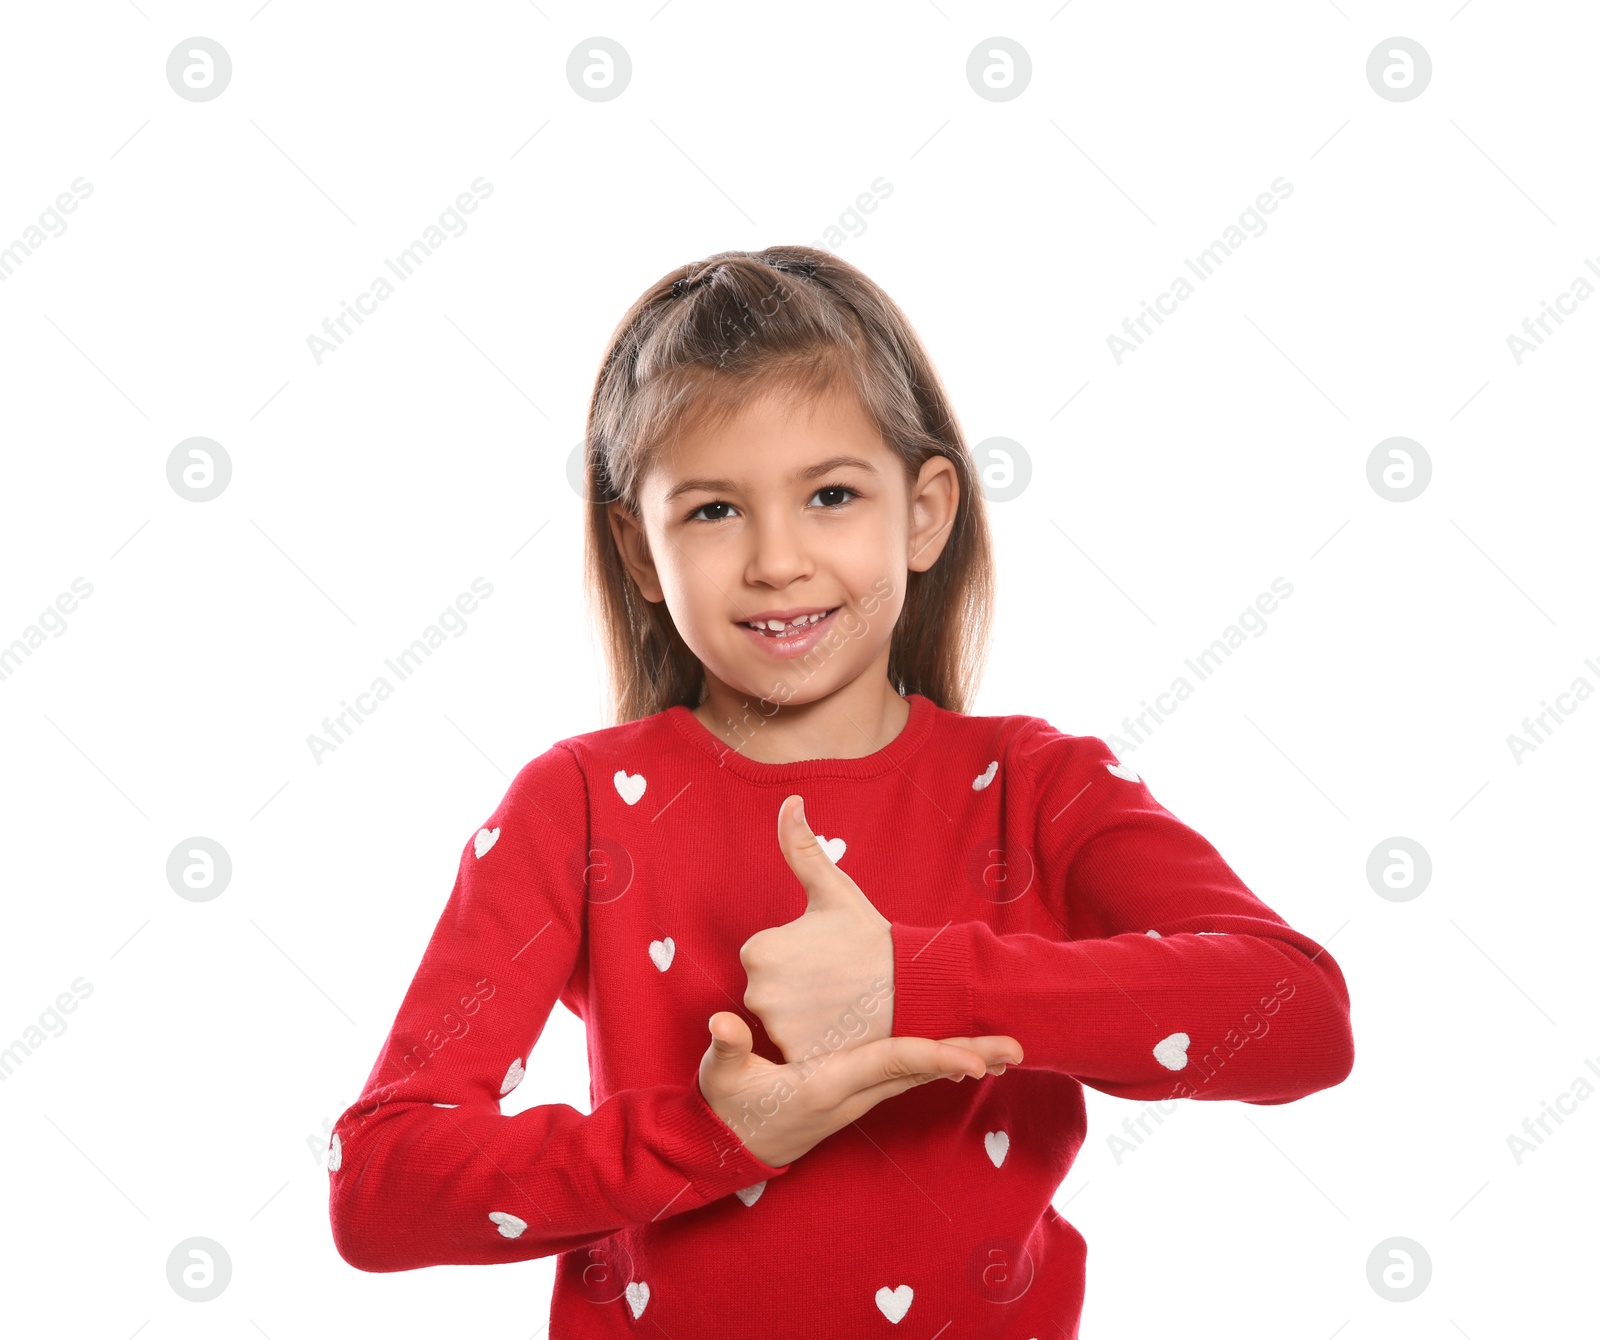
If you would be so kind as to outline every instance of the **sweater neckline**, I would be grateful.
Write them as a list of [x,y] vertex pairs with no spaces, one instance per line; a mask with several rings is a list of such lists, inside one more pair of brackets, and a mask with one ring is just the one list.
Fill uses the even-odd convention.
[[903,766],[926,740],[934,723],[937,705],[922,694],[914,692],[903,695],[909,707],[909,716],[898,734],[884,746],[871,754],[850,758],[817,758],[770,764],[746,757],[704,725],[688,707],[678,704],[665,709],[668,718],[691,744],[736,776],[758,783],[785,783],[829,777],[852,779],[867,779]]

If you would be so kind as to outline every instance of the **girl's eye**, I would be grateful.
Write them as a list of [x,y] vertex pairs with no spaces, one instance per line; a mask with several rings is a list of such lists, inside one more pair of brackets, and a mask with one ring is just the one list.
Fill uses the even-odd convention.
[[[732,505],[724,501],[713,501],[696,507],[687,515],[686,520],[691,522],[702,521],[713,522],[725,519],[731,514],[736,514]],[[860,493],[844,484],[821,487],[812,495],[813,499],[831,494],[831,500],[822,503],[823,510],[837,510]],[[714,509],[723,509],[708,515],[701,514],[712,513]]]
[[[855,490],[843,485],[821,487],[812,497],[819,497],[825,494],[837,495],[846,494],[852,497],[859,496]],[[849,500],[845,498],[839,498],[831,503],[824,503],[823,506],[831,510],[841,506]]]

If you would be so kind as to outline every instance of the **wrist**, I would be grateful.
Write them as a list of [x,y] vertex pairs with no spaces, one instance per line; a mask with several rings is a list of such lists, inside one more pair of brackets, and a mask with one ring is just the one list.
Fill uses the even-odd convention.
[[894,921],[891,928],[893,949],[891,1036],[939,1038],[979,1036],[982,1031],[975,1020],[972,990],[974,963],[971,942],[959,924],[951,923],[937,930]]

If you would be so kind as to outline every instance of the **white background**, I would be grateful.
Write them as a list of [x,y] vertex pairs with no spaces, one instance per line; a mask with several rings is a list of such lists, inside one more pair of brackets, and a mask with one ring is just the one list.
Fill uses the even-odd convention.
[[[1090,1241],[1084,1336],[1507,1336],[1592,1327],[1597,1101],[1586,1100],[1518,1164],[1506,1142],[1600,1058],[1594,991],[1594,698],[1518,763],[1506,738],[1600,659],[1593,584],[1596,302],[1585,303],[1518,365],[1505,338],[1600,259],[1592,7],[1575,3],[984,4],[304,4],[95,3],[6,7],[0,248],[13,242],[80,176],[93,194],[0,285],[2,645],[81,577],[94,591],[0,686],[5,897],[0,1046],[22,1035],[80,977],[93,993],[0,1083],[9,1331],[115,1337],[388,1334],[544,1334],[553,1262],[364,1275],[337,1258],[327,1224],[326,1124],[357,1096],[450,888],[459,851],[520,765],[557,739],[606,725],[579,583],[582,508],[565,475],[606,337],[636,294],[670,268],[722,249],[816,242],[880,176],[893,193],[831,248],[885,285],[928,343],[970,438],[1021,442],[1035,471],[1023,497],[994,507],[1001,617],[978,713],[1026,712],[1107,740],[1279,576],[1295,589],[1253,638],[1131,754],[1157,799],[1212,840],[1260,898],[1334,954],[1352,989],[1356,1068],[1345,1084],[1282,1107],[1187,1103],[1120,1163],[1106,1139],[1137,1106],[1089,1092],[1090,1138],[1055,1201]],[[494,586],[467,626],[320,765],[305,741],[478,576]],[[494,191],[424,267],[319,366],[306,340],[480,176]],[[1120,366],[1106,341],[1281,176],[1293,195]],[[589,1107],[582,1026],[557,1005],[517,1099]],[[164,1274],[172,1247],[197,1234],[224,1244],[235,1273],[214,1303],[180,1300]],[[228,49],[233,81],[213,102],[186,102],[165,81],[167,53],[198,33]],[[568,52],[598,33],[628,49],[633,82],[612,102],[586,102],[566,82]],[[234,863],[224,896],[192,904],[167,886],[167,854],[195,834],[220,842]],[[1414,101],[1385,101],[1366,82],[1367,53],[1394,34],[1427,48],[1433,80]],[[234,473],[221,497],[195,504],[167,484],[168,453],[196,434],[224,444]],[[1428,850],[1433,881],[1411,902],[1380,899],[1365,878],[1368,853],[1398,834]],[[997,34],[1029,51],[1032,83],[1011,102],[985,101],[966,82],[968,53]],[[1390,1302],[1367,1282],[1368,1253],[1392,1235],[1422,1244],[1434,1277],[1414,1302]],[[1397,504],[1367,483],[1373,446],[1397,434],[1423,444],[1434,471],[1421,497]]]

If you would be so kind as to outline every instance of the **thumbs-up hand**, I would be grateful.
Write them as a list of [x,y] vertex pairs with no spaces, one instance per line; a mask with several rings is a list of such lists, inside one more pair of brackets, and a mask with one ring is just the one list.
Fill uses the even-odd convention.
[[803,798],[791,794],[779,808],[776,835],[785,859],[807,894],[807,910],[794,921],[758,932],[743,944],[739,954],[748,978],[744,1006],[756,1014],[788,1063],[812,1053],[844,1050],[892,1036],[893,943],[889,923],[850,877],[827,855],[804,817]]
[[805,819],[802,798],[791,794],[779,808],[777,826],[778,845],[807,897],[807,909],[797,920],[753,934],[739,950],[748,977],[744,1005],[756,1014],[788,1062],[811,1053],[842,1050],[892,1036],[893,944],[889,922],[826,853]]

